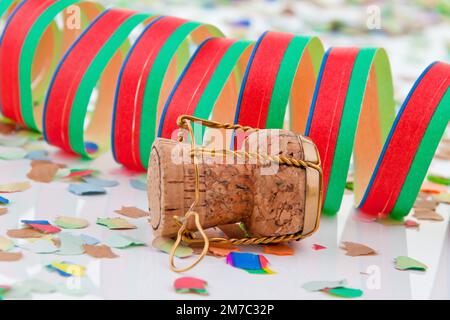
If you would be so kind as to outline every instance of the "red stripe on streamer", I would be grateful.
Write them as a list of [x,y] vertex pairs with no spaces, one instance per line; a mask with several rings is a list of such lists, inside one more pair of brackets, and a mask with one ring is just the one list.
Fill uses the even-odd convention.
[[344,105],[353,68],[359,49],[355,48],[332,48],[328,53],[328,57],[325,63],[320,82],[315,105],[313,106],[314,110],[313,118],[310,125],[309,136],[315,143],[318,149],[321,158],[323,170],[323,191],[325,195],[333,161]]
[[161,137],[166,138],[171,138],[173,133],[178,129],[177,122],[178,115],[187,114],[193,114],[198,103],[204,91],[219,63],[221,59],[228,49],[236,40],[217,38],[213,38],[206,41],[199,49],[190,64],[186,68],[183,76],[177,87],[174,88],[173,95],[168,101],[166,107],[165,114],[160,125],[161,127]]
[[384,212],[388,213],[391,212],[396,202],[427,127],[440,101],[450,85],[450,65],[442,63],[437,63],[431,67],[418,84],[406,105],[391,137],[387,148],[365,202],[360,208],[365,212],[370,212],[377,213]]
[[290,34],[274,32],[269,32],[264,35],[259,44],[255,49],[255,53],[245,81],[245,87],[241,97],[239,114],[237,123],[242,125],[260,128],[265,128],[266,120],[274,86],[280,65],[288,46],[294,35]]
[[[133,48],[124,67],[118,91],[118,97],[116,105],[116,118],[121,120],[114,123],[114,141],[117,161],[128,167],[141,170],[143,167],[139,159],[140,154],[139,150],[141,123],[141,116],[144,92],[147,84],[148,76],[161,49],[169,38],[178,27],[187,22],[187,20],[171,17],[164,17],[154,23],[144,32],[139,40]],[[146,130],[155,130],[155,128],[146,128]]]
[[23,44],[30,30],[36,21],[47,8],[53,4],[56,0],[30,0],[25,2],[11,18],[7,28],[4,32],[2,42],[0,49],[0,66],[1,90],[4,94],[1,95],[1,99],[2,111],[5,116],[20,124],[24,124],[21,112],[20,104],[19,81],[19,61]]
[[77,92],[79,85],[92,61],[105,43],[115,31],[124,21],[135,13],[134,11],[113,9],[106,12],[96,21],[78,38],[78,42],[70,49],[56,72],[52,85],[49,89],[49,93],[46,105],[45,124],[46,135],[48,142],[70,152],[72,151],[69,139],[69,123],[71,115],[72,104]]

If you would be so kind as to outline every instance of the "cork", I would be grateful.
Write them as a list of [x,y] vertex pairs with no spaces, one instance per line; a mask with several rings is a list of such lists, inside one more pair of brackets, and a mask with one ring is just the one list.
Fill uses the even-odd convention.
[[[203,229],[236,223],[243,223],[248,234],[254,237],[267,237],[294,234],[302,231],[305,224],[305,212],[311,205],[307,206],[307,201],[318,201],[319,192],[307,194],[311,188],[308,188],[308,170],[302,167],[294,167],[247,157],[199,154],[195,159],[191,157],[191,145],[167,139],[156,139],[152,147],[148,172],[148,195],[151,226],[157,236],[174,237],[180,227],[174,216],[182,217],[190,208],[195,198],[195,179],[194,162],[198,163],[200,178],[200,201],[194,209],[199,215]],[[252,153],[279,155],[300,160],[310,160],[305,157],[304,145],[312,143],[303,137],[287,130],[261,130],[246,137],[241,150]],[[187,228],[192,231],[196,230],[193,219],[187,222]],[[313,212],[315,216],[307,218],[317,220],[318,212]],[[318,155],[314,154],[312,159],[318,161]],[[307,147],[308,153],[312,148]],[[314,147],[314,153],[318,153]]]

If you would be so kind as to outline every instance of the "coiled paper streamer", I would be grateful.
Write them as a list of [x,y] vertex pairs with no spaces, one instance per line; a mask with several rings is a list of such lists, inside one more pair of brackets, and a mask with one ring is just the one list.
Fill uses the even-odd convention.
[[[43,132],[47,141],[67,151],[91,158],[92,143],[105,150],[111,144],[115,160],[132,169],[144,170],[147,166],[151,144],[156,136],[171,138],[176,130],[176,118],[183,114],[263,128],[282,128],[287,112],[290,129],[310,136],[318,147],[323,162],[325,190],[324,213],[334,214],[339,210],[352,153],[355,161],[355,191],[357,207],[369,214],[402,218],[411,209],[436,149],[448,123],[450,112],[450,65],[442,62],[433,63],[419,77],[396,116],[389,62],[384,50],[372,48],[329,48],[325,54],[320,39],[268,31],[255,42],[226,39],[216,27],[172,17],[145,14],[129,10],[115,9],[103,10],[99,5],[86,1],[64,0],[28,0],[22,1],[0,0],[0,13],[5,22],[0,45],[0,98],[3,115],[22,125]],[[68,22],[79,9],[79,25],[75,27]],[[137,34],[137,40],[130,42],[130,35]]]

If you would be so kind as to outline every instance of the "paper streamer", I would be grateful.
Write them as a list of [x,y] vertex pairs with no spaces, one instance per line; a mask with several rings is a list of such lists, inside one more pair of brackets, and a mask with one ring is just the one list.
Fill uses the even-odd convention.
[[[276,32],[266,32],[256,42],[227,39],[216,27],[178,18],[141,13],[129,10],[111,9],[105,11],[94,2],[69,0],[1,0],[0,14],[4,24],[0,45],[0,104],[4,115],[22,125],[43,133],[48,142],[63,149],[90,158],[94,146],[104,150],[111,146],[116,161],[132,169],[143,170],[147,167],[152,142],[156,136],[172,138],[177,132],[176,118],[183,113],[224,122],[231,122],[262,128],[283,128],[288,118],[288,129],[308,135],[316,144],[322,160],[324,175],[324,213],[333,214],[339,210],[352,154],[355,165],[355,192],[358,209],[373,215],[390,215],[395,218],[402,218],[411,208],[438,144],[449,121],[450,109],[450,66],[442,61],[431,64],[419,78],[396,116],[390,67],[385,50],[373,48],[330,48],[325,52],[319,39]],[[210,137],[198,129],[198,143],[205,143]],[[238,134],[231,140],[239,145],[243,137]]]

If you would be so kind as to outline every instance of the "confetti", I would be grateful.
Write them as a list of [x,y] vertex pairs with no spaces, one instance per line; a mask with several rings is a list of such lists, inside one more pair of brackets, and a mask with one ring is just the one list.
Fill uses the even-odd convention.
[[0,146],[11,147],[21,147],[25,145],[28,141],[28,139],[27,137],[15,136],[0,136]]
[[50,234],[52,234],[57,233],[61,231],[61,229],[52,225],[46,220],[21,220],[22,223],[26,225],[43,233]]
[[318,251],[327,249],[327,247],[317,244],[313,244],[312,247],[313,250]]
[[242,269],[252,274],[273,274],[274,272],[268,268],[268,260],[264,256],[251,253],[232,252],[227,255],[226,259],[226,263],[236,268]]
[[68,262],[62,262],[60,263],[56,262],[52,262],[52,263],[46,266],[46,268],[50,271],[54,271],[58,273],[60,275],[64,277],[80,277],[84,276],[85,272],[85,267],[75,264]]
[[118,248],[122,249],[130,247],[139,246],[145,246],[145,243],[141,241],[131,237],[123,235],[114,235],[105,241],[105,243],[114,248]]
[[409,257],[405,256],[400,256],[396,258],[395,259],[395,268],[399,270],[411,270],[426,271],[427,267],[425,264]]
[[86,219],[64,216],[59,216],[54,222],[55,224],[61,228],[66,229],[82,229],[88,227],[89,223]]
[[11,290],[11,287],[9,286],[4,285],[0,285],[0,300],[3,300],[5,295]]
[[434,183],[447,186],[450,186],[450,178],[439,175],[428,175],[427,180]]
[[26,156],[26,152],[24,149],[16,147],[8,147],[0,146],[0,159],[5,160],[13,160],[22,159]]
[[9,204],[10,201],[7,199],[1,196],[0,197],[0,204],[4,205]]
[[61,242],[59,249],[56,253],[56,254],[61,255],[80,255],[84,253],[84,250],[83,245],[84,245],[83,241],[80,237],[66,233],[61,233],[59,236],[60,244]]
[[14,242],[11,240],[5,237],[0,236],[0,251],[9,251],[15,247]]
[[230,244],[210,243],[208,250],[213,256],[220,257],[225,257],[231,252],[237,252],[241,250],[237,247]]
[[344,287],[348,284],[346,279],[341,279],[343,280],[335,281],[312,281],[304,283],[302,286],[305,290],[312,292],[319,291],[321,291],[327,288],[333,288]]
[[346,182],[345,189],[352,191],[354,190],[354,182]]
[[83,243],[84,244],[91,245],[95,245],[100,243],[101,242],[97,239],[91,236],[84,234],[82,234],[79,236]]
[[359,289],[350,288],[344,287],[339,287],[337,288],[327,288],[323,290],[322,291],[334,296],[346,298],[357,298],[362,296],[363,295],[363,291]]
[[113,180],[107,180],[94,177],[90,176],[83,176],[82,179],[84,182],[88,183],[97,187],[103,188],[114,187],[120,184],[117,181]]
[[32,293],[38,293],[47,294],[52,293],[57,291],[57,287],[52,284],[48,282],[38,279],[31,278],[26,280],[22,283],[22,285],[27,286]]
[[3,262],[12,262],[20,260],[22,257],[22,253],[18,252],[6,252],[0,251],[0,261]]
[[54,253],[59,250],[58,249],[52,241],[48,239],[37,239],[36,241],[28,242],[29,243],[18,244],[19,247],[38,254],[45,254]]
[[376,255],[376,251],[373,249],[365,245],[357,243],[351,242],[343,242],[343,246],[342,248],[347,251],[345,255],[352,256],[359,256]]
[[7,235],[11,238],[27,239],[28,238],[39,238],[45,236],[45,234],[36,230],[32,228],[24,228],[22,229],[15,229],[9,230],[7,231]]
[[135,229],[137,227],[136,226],[132,224],[125,219],[121,218],[97,218],[97,222],[95,222],[99,225],[105,226],[110,229],[115,230]]
[[432,194],[437,194],[444,193],[448,190],[447,189],[445,186],[438,184],[430,182],[424,182],[421,187],[420,191],[425,193]]
[[414,217],[420,220],[442,221],[445,219],[439,214],[433,210],[427,209],[421,209],[415,208],[414,211],[413,217]]
[[49,161],[52,159],[50,159],[48,151],[44,150],[35,150],[33,151],[29,151],[25,157],[27,159],[32,160],[45,161]]
[[70,184],[69,187],[69,192],[70,192],[76,195],[96,195],[105,194],[106,192],[105,188],[95,186],[88,183],[79,183],[75,184]]
[[206,288],[207,284],[207,282],[201,279],[190,277],[182,277],[175,280],[173,285],[176,292],[179,293],[193,293],[203,295],[208,295],[208,292]]
[[87,169],[70,169],[70,173],[66,176],[63,178],[82,178],[84,177],[89,176],[95,173],[95,170]]
[[26,190],[30,188],[31,186],[29,182],[17,182],[19,183],[14,183],[4,184],[0,185],[0,193],[10,193],[21,192]]
[[113,253],[110,247],[105,245],[90,245],[84,244],[83,247],[86,253],[90,256],[97,258],[110,258],[108,259],[116,258],[119,256],[114,253]]
[[[155,248],[159,250],[168,254],[169,254],[175,241],[169,238],[162,237],[158,237],[153,240],[152,245]],[[175,256],[179,258],[185,258],[193,255],[193,249],[184,245],[180,244],[175,251]]]
[[265,254],[269,254],[283,256],[290,256],[294,254],[294,250],[289,246],[286,244],[285,244],[279,243],[281,244],[269,245],[264,245],[263,247],[263,251]]
[[123,207],[119,210],[115,210],[116,213],[132,218],[138,218],[145,217],[149,216],[149,213],[145,211],[135,207],[127,207],[121,206]]
[[5,123],[0,121],[0,134],[7,135],[8,135],[15,131],[16,127],[15,124],[11,123]]
[[433,210],[437,208],[438,202],[434,200],[420,199],[418,201],[417,199],[414,205],[414,208],[426,209],[430,209]]
[[38,182],[47,183],[52,182],[61,166],[58,166],[60,165],[49,162],[41,161],[43,162],[34,162],[34,164],[32,164],[31,170],[27,175],[28,178],[32,180]]
[[96,143],[87,141],[86,143],[85,141],[85,147],[87,152],[91,154],[96,153],[99,149],[98,145]]
[[404,223],[405,227],[408,228],[417,228],[421,225],[420,224],[413,220],[406,220]]
[[442,203],[450,204],[450,193],[441,193],[443,194],[435,195],[433,197],[437,202]]
[[135,189],[145,191],[147,191],[147,186],[146,182],[143,181],[139,179],[131,179],[130,181],[130,185]]

